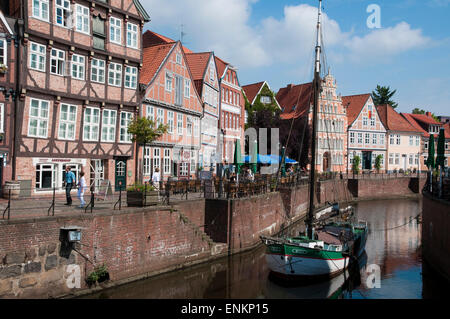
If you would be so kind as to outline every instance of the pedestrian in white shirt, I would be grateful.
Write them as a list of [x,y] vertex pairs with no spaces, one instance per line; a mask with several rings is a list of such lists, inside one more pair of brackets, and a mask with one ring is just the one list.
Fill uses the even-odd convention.
[[78,197],[80,201],[80,205],[79,208],[83,208],[86,203],[84,200],[84,193],[87,187],[87,186],[84,175],[86,174],[82,171],[81,173],[80,171],[80,179],[78,183]]
[[156,168],[154,173],[152,177],[152,182],[154,187],[158,190],[159,190],[160,178],[159,168]]

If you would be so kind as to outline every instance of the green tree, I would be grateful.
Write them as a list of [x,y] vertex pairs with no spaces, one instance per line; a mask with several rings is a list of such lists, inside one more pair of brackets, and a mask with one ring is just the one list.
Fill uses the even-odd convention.
[[352,170],[354,174],[359,174],[359,167],[361,160],[359,156],[355,156],[353,159]]
[[135,175],[136,180],[138,176],[138,160],[139,148],[141,144],[145,148],[147,144],[150,144],[159,138],[168,131],[168,125],[163,125],[161,124],[157,126],[154,121],[145,117],[138,117],[129,123],[128,128],[128,133],[133,135],[132,141],[136,143],[135,167],[136,167],[135,171],[136,177]]
[[395,109],[398,105],[397,103],[391,100],[392,96],[396,93],[396,90],[392,91],[391,91],[389,85],[388,87],[377,85],[377,87],[374,92],[373,90],[372,93],[372,97],[375,105],[383,105],[388,104],[392,106]]
[[381,162],[383,157],[382,155],[378,155],[375,159],[375,164],[374,166],[378,173],[379,173],[379,172],[381,168]]

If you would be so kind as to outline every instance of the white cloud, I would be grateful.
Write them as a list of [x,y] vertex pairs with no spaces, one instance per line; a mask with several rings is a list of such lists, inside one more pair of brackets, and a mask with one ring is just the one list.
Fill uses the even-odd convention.
[[[255,26],[250,26],[250,19],[252,4],[258,0],[148,0],[143,3],[150,14],[152,20],[147,27],[170,28],[175,31],[183,23],[186,34],[187,46],[196,51],[208,51],[213,50],[220,57],[240,68],[252,68],[273,65],[280,63],[293,65],[297,68],[312,62],[314,48],[317,17],[317,8],[306,4],[284,7],[284,16],[280,19],[268,17]],[[364,36],[353,35],[353,31],[343,32],[336,21],[323,14],[323,31],[326,52],[331,61],[337,63],[349,58],[356,62],[364,63],[369,62],[378,62],[413,49],[419,48],[430,42],[429,38],[423,36],[421,29],[413,29],[406,22],[402,22],[393,27],[372,30]],[[440,2],[448,0],[435,0]]]

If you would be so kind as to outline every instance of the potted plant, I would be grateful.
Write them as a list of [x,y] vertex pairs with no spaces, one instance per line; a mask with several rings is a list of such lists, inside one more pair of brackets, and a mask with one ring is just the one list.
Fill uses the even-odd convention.
[[103,264],[102,266],[98,267],[97,266],[91,274],[86,278],[86,283],[87,283],[89,287],[96,284],[97,283],[101,283],[110,279],[108,270],[107,269],[105,265]]
[[159,192],[156,188],[149,184],[145,184],[135,183],[135,184],[127,188],[127,205],[130,207],[140,207],[157,205],[159,201]]
[[361,160],[359,156],[355,156],[353,159],[352,170],[354,174],[358,175],[359,173],[359,168],[360,162]]
[[374,165],[377,172],[378,174],[380,171],[381,167],[382,155],[378,155],[375,159],[375,165]]
[[5,74],[7,72],[8,68],[5,64],[0,64],[0,72],[1,74]]

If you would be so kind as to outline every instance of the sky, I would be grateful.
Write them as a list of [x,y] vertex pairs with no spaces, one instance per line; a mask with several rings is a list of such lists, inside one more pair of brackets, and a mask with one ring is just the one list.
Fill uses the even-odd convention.
[[[399,104],[397,111],[410,113],[414,107],[418,107],[439,115],[450,115],[450,0],[323,0],[323,30],[326,64],[337,80],[338,94],[347,95],[370,93],[379,85],[398,90],[392,99]],[[296,84],[312,81],[318,0],[140,0],[152,19],[143,27],[180,41],[183,29],[183,44],[195,52],[213,51],[219,57],[238,68],[238,75],[241,86],[266,80],[274,91],[291,83]],[[369,5],[376,5],[379,9],[379,29],[374,23],[374,12]]]

